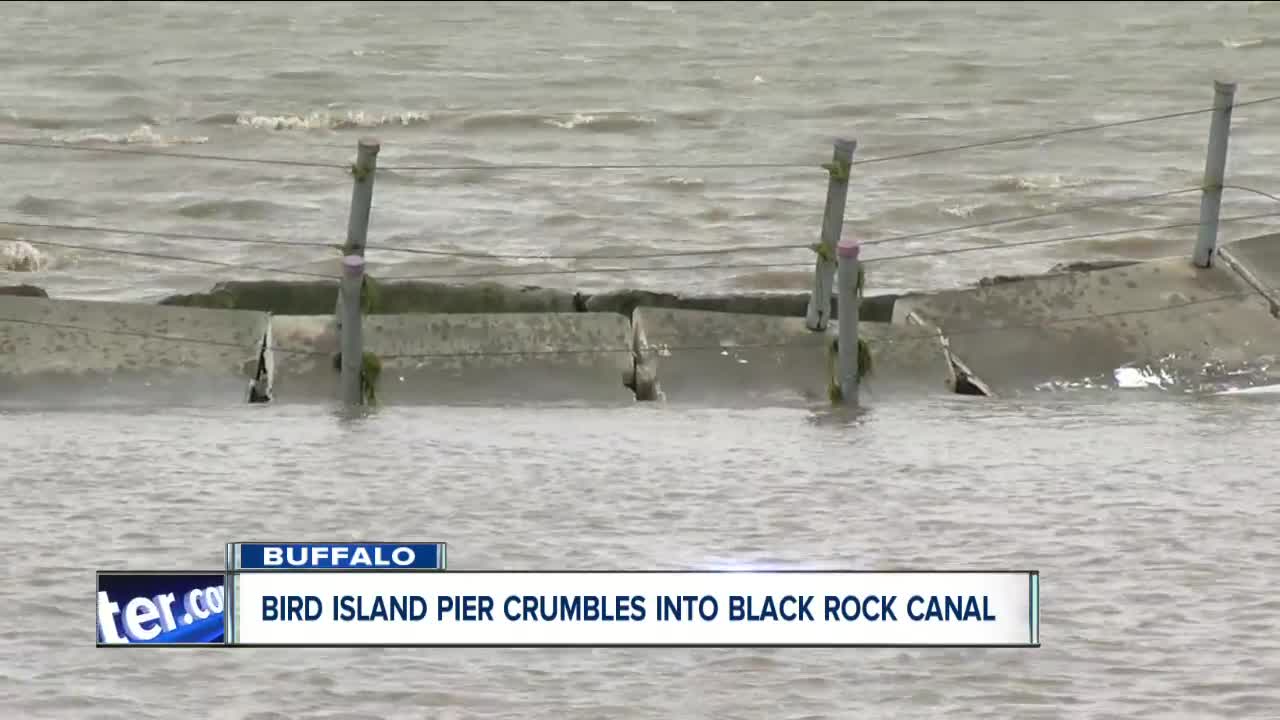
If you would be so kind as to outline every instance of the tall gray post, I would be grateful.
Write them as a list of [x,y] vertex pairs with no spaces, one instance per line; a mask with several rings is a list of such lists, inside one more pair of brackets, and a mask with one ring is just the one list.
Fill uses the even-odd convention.
[[[377,155],[380,149],[380,141],[373,138],[363,138],[357,144],[357,160],[352,167],[353,187],[347,235],[344,245],[344,256],[355,255],[364,258],[371,211],[372,198]],[[335,314],[338,320],[340,329],[343,316],[343,299],[340,291],[335,306]]]
[[380,149],[380,142],[373,138],[364,138],[358,142],[357,159],[352,169],[354,180],[346,243],[344,247],[344,254],[364,256],[371,209],[377,155]]
[[846,206],[849,177],[853,153],[857,142],[850,140],[838,140],[834,142],[833,160],[827,167],[830,176],[815,270],[814,285],[806,313],[806,326],[813,331],[826,330],[830,318],[832,287],[836,267],[835,248],[840,239]]
[[340,329],[341,395],[343,403],[348,406],[357,406],[362,404],[361,374],[363,359],[362,324],[360,294],[364,276],[364,258],[353,254],[343,257],[342,264],[343,270],[339,294],[342,310]]
[[1203,183],[1198,236],[1193,255],[1193,264],[1206,269],[1211,266],[1214,252],[1216,248],[1221,202],[1227,157],[1231,118],[1236,84],[1214,81],[1215,95]]
[[859,371],[858,352],[859,338],[858,329],[860,300],[858,285],[859,263],[859,245],[856,239],[844,239],[838,245],[838,268],[837,291],[838,313],[838,350],[837,379],[840,403],[856,405],[858,397],[858,377]]

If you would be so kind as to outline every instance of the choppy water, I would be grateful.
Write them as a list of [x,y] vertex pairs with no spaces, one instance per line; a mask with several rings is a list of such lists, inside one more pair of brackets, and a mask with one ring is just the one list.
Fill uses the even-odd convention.
[[[1274,516],[1280,505],[1274,470],[1280,416],[1274,404],[1236,398],[1190,404],[1174,401],[1001,403],[958,398],[941,404],[885,406],[853,420],[798,410],[523,409],[443,408],[389,411],[354,425],[295,407],[174,410],[159,418],[149,411],[0,414],[0,450],[8,462],[0,488],[6,582],[0,590],[0,703],[11,717],[493,718],[1142,717],[1270,717],[1280,699],[1280,646],[1272,631],[1280,610],[1268,587],[1280,572]],[[1033,567],[1043,572],[1043,648],[1024,651],[702,651],[642,650],[470,651],[414,650],[167,652],[93,650],[91,595],[93,568],[219,566],[222,542],[233,537],[421,537],[448,538],[451,566],[478,569],[723,567],[725,563],[831,567]]]
[[[1280,93],[1280,5],[1262,2],[1141,4],[891,3],[636,3],[6,4],[0,35],[0,135],[10,138],[336,163],[348,162],[361,134],[383,139],[382,167],[440,164],[797,162],[800,169],[381,173],[369,243],[526,255],[606,254],[808,243],[818,234],[832,137],[856,137],[863,159],[1027,132],[1209,107],[1216,76],[1238,81],[1241,101]],[[1194,117],[858,168],[850,195],[848,231],[870,239],[1033,213],[1071,204],[1199,185],[1210,118]],[[8,188],[0,219],[342,242],[350,188],[344,171],[9,148],[1,149]],[[707,265],[796,264],[792,267],[523,276],[512,281],[594,289],[628,284],[700,289],[805,287],[807,250],[779,254],[616,262],[469,260],[371,252],[383,276]],[[1177,229],[1012,250],[890,262],[874,268],[869,290],[921,288],[965,283],[992,271],[1039,270],[1065,259],[1166,255],[1188,251],[1194,229]],[[80,297],[151,297],[253,272],[45,247],[47,271],[24,277]],[[880,247],[877,255],[1195,221],[1198,198],[1194,193],[1140,207],[1114,207],[961,235],[941,235]],[[14,229],[16,236],[332,273],[332,251],[210,243],[76,232]],[[1236,183],[1275,192],[1280,102],[1237,109],[1228,170]],[[1280,210],[1272,200],[1231,190],[1226,216]],[[1270,220],[1227,226],[1227,238],[1257,234]]]
[[[1193,398],[1153,392],[879,404],[855,422],[798,408],[401,408],[351,424],[311,407],[16,410],[0,413],[0,559],[8,580],[0,588],[0,709],[5,717],[815,718],[820,717],[1268,717],[1280,700],[1280,650],[1272,636],[1280,608],[1265,592],[1280,573],[1272,516],[1280,507],[1274,464],[1280,417],[1267,397]],[[383,139],[382,167],[444,163],[822,162],[835,135],[857,137],[864,158],[1054,128],[1208,107],[1213,77],[1236,79],[1241,100],[1280,93],[1280,5],[1253,2],[1153,4],[479,3],[7,4],[0,8],[0,138],[343,163],[363,134]],[[959,651],[301,651],[112,653],[92,649],[91,572],[97,568],[218,566],[223,542],[235,537],[423,536],[448,539],[452,566],[471,568],[671,568],[730,562],[852,567],[1032,567],[1043,571],[1043,649],[1023,652]],[[609,254],[813,241],[820,223],[826,174],[804,169],[672,171],[379,173],[370,243],[513,254]],[[350,178],[335,170],[4,148],[1,220],[341,242]],[[875,238],[1198,184],[1209,117],[1201,116],[1018,145],[858,167],[850,194],[848,231]],[[41,247],[17,272],[0,272],[0,284],[29,281],[78,298],[151,298],[246,274],[169,261]],[[1072,260],[1189,253],[1192,230],[872,265],[870,291],[945,286]],[[1195,194],[1138,208],[1104,209],[1014,227],[880,246],[880,255],[1195,220]],[[715,263],[800,262],[796,268],[515,277],[565,287],[806,288],[810,255],[720,257]],[[12,227],[9,235],[319,272],[333,269],[327,252]],[[1235,183],[1276,193],[1280,102],[1237,109],[1228,170]],[[568,269],[573,262],[450,261],[369,251],[381,276]],[[1225,216],[1280,210],[1274,202],[1233,191]],[[1260,233],[1267,223],[1225,225],[1227,239]]]

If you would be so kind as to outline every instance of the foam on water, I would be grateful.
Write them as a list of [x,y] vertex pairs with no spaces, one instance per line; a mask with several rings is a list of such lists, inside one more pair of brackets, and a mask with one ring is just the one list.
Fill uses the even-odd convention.
[[1114,370],[1114,379],[1117,386],[1122,389],[1149,388],[1163,388],[1172,385],[1175,381],[1172,375],[1166,370],[1157,370],[1150,367],[1125,367]]
[[1266,38],[1254,38],[1241,40],[1227,39],[1222,40],[1223,47],[1232,49],[1243,49],[1258,48],[1262,47],[1270,41]]
[[99,143],[129,145],[163,146],[178,145],[205,144],[209,142],[209,136],[199,136],[167,135],[157,131],[150,125],[142,125],[126,133],[110,133],[87,131],[64,135],[54,136],[53,141],[61,143],[84,144]]
[[42,252],[26,241],[13,241],[11,242],[0,242],[0,270],[12,272],[18,272],[31,273],[49,269],[53,264],[52,256]]
[[1219,395],[1263,395],[1280,394],[1280,384],[1275,385],[1270,385],[1245,388],[1233,388],[1215,394]]
[[362,128],[366,129],[386,127],[411,127],[431,123],[431,113],[409,111],[394,113],[383,113],[363,111],[350,111],[339,113],[320,111],[303,114],[262,115],[249,111],[236,113],[234,121],[236,125],[255,129],[281,131],[314,130],[318,129],[337,130]]

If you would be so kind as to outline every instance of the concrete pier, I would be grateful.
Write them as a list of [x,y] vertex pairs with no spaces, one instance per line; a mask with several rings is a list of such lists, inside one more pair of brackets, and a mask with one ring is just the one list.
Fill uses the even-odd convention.
[[1241,240],[1230,244],[1219,250],[1219,257],[1225,264],[1271,303],[1273,314],[1280,314],[1280,233]]
[[[804,317],[808,294],[751,293],[696,296],[631,289],[591,295],[560,289],[494,284],[378,283],[375,278],[369,313],[364,317],[365,349],[380,359],[379,403],[623,403],[658,399],[671,403],[754,404],[827,402],[832,374],[831,331],[810,331]],[[1114,385],[1117,369],[1140,368],[1165,373],[1179,388],[1209,392],[1280,384],[1270,365],[1280,366],[1280,238],[1277,233],[1223,245],[1210,268],[1197,268],[1184,256],[1145,262],[1071,263],[1037,276],[996,276],[958,290],[864,297],[858,330],[870,347],[873,373],[862,382],[860,396],[867,404],[946,393],[1015,394],[1067,384]],[[337,398],[336,283],[266,282],[221,283],[209,292],[165,298],[159,305],[49,300],[35,284],[0,288],[0,404],[21,398],[152,396],[179,402],[207,396],[242,404],[260,364],[271,370],[272,402],[331,402]]]
[[246,402],[248,382],[254,375],[269,322],[266,313],[167,307],[145,304],[72,301],[20,296],[0,296],[0,400],[80,396],[134,398],[144,395],[178,402],[213,399],[229,402]]
[[[772,402],[826,402],[831,378],[830,342],[835,333],[809,331],[803,317],[778,317],[677,309],[640,307],[633,316],[640,376],[655,377],[664,400],[671,403],[758,404]],[[865,393],[870,402],[902,394],[926,395],[947,393],[948,367],[939,340],[926,329],[897,327],[882,323],[863,323],[859,329],[871,348],[874,374],[865,381]]]
[[1089,378],[1108,378],[1121,366],[1150,364],[1190,380],[1203,375],[1206,365],[1245,366],[1261,358],[1280,355],[1280,331],[1266,301],[1234,271],[1217,266],[1207,269],[1194,268],[1184,256],[1089,272],[1060,274],[969,289],[900,297],[894,309],[894,323],[909,325],[920,320],[941,327],[955,355],[998,394],[1031,390],[1040,384]]
[[[623,316],[607,313],[439,314],[375,315],[364,318],[364,348],[378,357],[382,366],[377,393],[380,404],[429,403],[632,403],[635,399],[624,383],[633,366],[630,323]],[[276,402],[329,401],[336,397],[338,374],[333,363],[339,349],[332,316],[277,316],[272,321],[276,375],[274,387]]]
[[[591,294],[556,288],[507,285],[485,282],[462,285],[421,281],[379,281],[374,277],[375,293],[366,311],[370,314],[440,313],[532,313],[613,312],[630,318],[636,307],[647,306],[789,317],[804,315],[810,293],[766,293],[686,294],[630,289]],[[205,292],[172,295],[159,299],[161,305],[262,311],[280,315],[322,315],[333,311],[339,287],[336,281],[270,281],[222,282]],[[864,296],[860,309],[863,322],[890,322],[895,294]]]

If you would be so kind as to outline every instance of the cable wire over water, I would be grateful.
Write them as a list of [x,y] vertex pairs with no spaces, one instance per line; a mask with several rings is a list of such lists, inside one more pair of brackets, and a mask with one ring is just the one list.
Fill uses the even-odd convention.
[[[999,250],[1038,245],[1049,244],[1135,233],[1158,231],[1194,227],[1199,227],[1201,223],[1196,221],[1151,226],[1135,227],[1118,230],[1096,232],[1049,238],[976,246],[923,251],[864,259],[864,264],[884,262],[992,250]],[[1280,216],[1280,212],[1220,218],[1219,224],[1269,218]]]
[[[152,231],[113,227],[46,223],[0,219],[0,226],[8,226],[35,229],[47,229],[74,232],[89,232],[138,236],[180,240],[196,240],[237,244],[248,244],[339,249],[343,247],[342,243],[326,243],[306,241],[294,241],[270,238],[250,238],[212,234],[202,234],[162,231]],[[26,240],[37,244],[44,241]]]
[[1139,203],[1203,190],[1200,186],[1196,186],[1155,193],[1108,199],[1090,203],[1074,205],[1043,212],[927,231],[892,236],[864,241],[860,244],[867,246],[899,241],[920,239],[940,235],[998,226],[1080,212],[1096,208]]
[[[811,268],[813,263],[794,263],[723,264],[707,263],[691,265],[653,266],[644,267],[562,268],[510,271],[500,270],[484,272],[385,276],[383,280],[409,280],[438,281],[456,278],[517,277],[655,272],[784,269]],[[1134,227],[1117,230],[1085,233],[1049,238],[967,247],[930,250],[864,259],[862,264],[868,264],[935,256],[984,251],[995,251],[1031,246],[1146,232],[1195,227],[1201,225],[1198,221]],[[1280,216],[1280,211],[1219,219],[1220,224],[1276,217]]]
[[[383,280],[444,281],[461,278],[522,277],[657,272],[797,269],[812,266],[811,262],[775,262],[771,263],[702,264],[634,267],[556,268],[533,270],[496,270],[462,273],[457,272],[383,276]],[[760,246],[691,251],[658,252],[616,256],[494,255],[371,245],[369,249],[392,252],[484,259],[565,260],[588,261],[760,253],[779,250],[812,249],[809,245]],[[1199,221],[1181,222],[975,246],[938,249],[867,258],[863,262],[867,264],[985,251],[994,251],[1128,234],[1198,227]],[[81,251],[184,262],[260,272],[336,280],[339,275],[203,259],[186,256],[7,236],[0,239]],[[151,231],[137,231],[120,228],[4,221],[0,225],[108,233],[221,242],[340,249],[339,244]],[[919,238],[1078,211],[1082,209],[1174,195],[1200,189],[1189,188],[1117,200],[1111,200],[1039,214],[867,241],[865,245]],[[1280,217],[1280,211],[1222,218],[1220,224]],[[1280,198],[1252,189],[1232,185],[1224,186],[1264,195],[1280,202]]]
[[282,159],[254,158],[238,157],[198,153],[187,153],[149,149],[142,150],[96,145],[82,145],[11,139],[0,139],[0,146],[19,147],[19,148],[106,153],[141,156],[167,157],[206,161],[334,169],[349,169],[348,164]]
[[1221,187],[1225,189],[1231,189],[1245,192],[1266,198],[1276,202],[1280,202],[1280,196],[1269,193],[1249,187],[1231,184],[1225,184]]
[[[549,260],[594,261],[745,254],[812,249],[812,245],[800,243],[746,246],[689,250],[659,251],[613,255],[571,254],[511,254],[430,249],[374,243],[366,246],[368,250],[417,255],[488,260]],[[141,230],[102,226],[62,224],[0,219],[0,225],[25,228],[127,235],[183,240],[198,240],[236,244],[317,248],[339,250],[343,244],[268,238],[254,238],[223,235]],[[924,238],[1040,219],[1105,207],[1133,204],[1200,191],[1202,187],[1196,186],[1167,191],[1109,199],[1063,207],[1043,212],[867,240],[860,244],[867,246]],[[1227,184],[1224,188],[1248,192],[1279,202],[1280,197],[1248,187]],[[53,244],[47,241],[24,239],[34,244]],[[1170,229],[1163,226],[1145,229]],[[1035,242],[1056,242],[1060,240],[1033,241]],[[1016,246],[1007,244],[990,248]],[[1070,236],[1065,239],[1074,239],[1082,236]]]
[[[968,150],[1049,138],[1070,134],[1074,134],[1180,118],[1213,112],[1215,108],[1209,108],[1169,113],[1121,121],[1094,124],[1013,136],[990,140],[882,156],[852,161],[850,165],[862,165],[909,159]],[[1280,100],[1280,94],[1245,102],[1235,102],[1232,107],[1240,107],[1271,102]]]
[[[816,164],[783,162],[779,163],[691,163],[557,164],[457,164],[388,166],[380,169],[404,172],[489,171],[540,171],[656,169],[682,169],[817,168]],[[1119,121],[1106,122],[1004,137],[955,145],[853,160],[849,165],[856,166],[903,160],[1049,138],[1194,116],[1214,112],[1214,107],[1174,112]],[[1234,108],[1279,101],[1280,94],[1232,104]]]
[[[496,164],[465,163],[414,165],[384,165],[380,170],[394,172],[502,171],[554,171],[736,169],[820,169],[821,163],[794,162],[737,162],[701,163],[679,162],[634,163]],[[212,154],[74,144],[0,137],[0,146],[35,149],[162,157],[204,161],[349,170],[350,164],[302,160],[240,157]],[[1055,137],[1180,118],[1213,112],[1215,108],[1204,108],[1124,120],[1043,131],[955,145],[853,160],[851,166],[889,162]],[[1280,94],[1236,103],[1232,107],[1244,107],[1280,100]]]
[[338,279],[338,275],[270,267],[197,258],[187,256],[112,248],[41,240],[29,240],[13,237],[0,237],[8,241],[27,242],[34,246],[42,245],[87,252],[165,260],[222,267],[239,270],[245,270],[334,280]]

